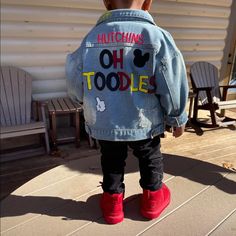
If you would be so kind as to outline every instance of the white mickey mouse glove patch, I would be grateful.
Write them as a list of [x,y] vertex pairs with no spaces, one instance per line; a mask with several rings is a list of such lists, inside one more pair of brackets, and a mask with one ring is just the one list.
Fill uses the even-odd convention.
[[98,112],[104,112],[106,108],[105,106],[105,102],[99,99],[101,98],[97,97],[96,96],[96,100],[97,102],[96,107]]

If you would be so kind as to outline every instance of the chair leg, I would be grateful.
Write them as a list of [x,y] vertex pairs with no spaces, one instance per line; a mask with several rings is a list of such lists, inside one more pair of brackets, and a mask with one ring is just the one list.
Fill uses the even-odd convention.
[[47,129],[45,132],[45,142],[47,154],[51,153],[50,152],[49,138],[48,136]]
[[57,128],[56,119],[56,115],[54,111],[51,115],[51,127],[52,125],[51,136],[54,149],[55,148],[57,147]]
[[75,120],[76,124],[76,136],[75,134],[76,138],[76,147],[79,147],[80,145],[80,115],[79,111],[76,111],[75,117],[76,121]]
[[188,117],[190,120],[192,115],[193,101],[193,97],[190,98],[189,111]]
[[213,127],[217,127],[217,124],[215,110],[214,109],[210,109],[211,119]]
[[197,121],[198,113],[198,96],[196,96],[194,100],[193,116],[192,121],[194,123],[198,122]]

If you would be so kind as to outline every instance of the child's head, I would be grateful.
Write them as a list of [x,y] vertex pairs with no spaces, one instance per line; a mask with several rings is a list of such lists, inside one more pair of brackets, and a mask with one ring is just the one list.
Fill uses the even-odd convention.
[[122,9],[136,9],[149,10],[152,2],[152,0],[103,0],[105,5],[107,9],[107,10]]

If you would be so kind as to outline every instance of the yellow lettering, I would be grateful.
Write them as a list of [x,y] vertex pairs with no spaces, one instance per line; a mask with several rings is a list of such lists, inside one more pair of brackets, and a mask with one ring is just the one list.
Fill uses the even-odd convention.
[[148,90],[144,88],[142,87],[148,84],[143,80],[147,80],[148,78],[148,76],[140,76],[139,81],[139,91],[146,93],[148,93]]
[[138,88],[134,88],[134,75],[135,74],[131,73],[131,92],[137,92],[138,90]]
[[92,89],[91,80],[91,76],[94,76],[95,74],[95,72],[85,72],[84,71],[83,76],[86,76],[87,82],[88,90],[91,90]]

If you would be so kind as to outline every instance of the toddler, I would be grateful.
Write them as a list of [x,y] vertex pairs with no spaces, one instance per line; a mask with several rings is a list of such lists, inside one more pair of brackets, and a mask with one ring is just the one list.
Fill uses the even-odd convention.
[[68,56],[66,68],[68,81],[68,92],[71,98],[83,104],[86,130],[88,134],[99,141],[101,150],[101,163],[103,175],[103,181],[102,185],[103,191],[100,204],[106,223],[115,224],[120,222],[124,219],[123,202],[125,187],[124,182],[124,171],[128,148],[132,149],[139,162],[140,176],[140,185],[143,190],[141,201],[140,212],[145,218],[152,219],[157,218],[170,202],[170,192],[167,186],[162,182],[163,176],[163,159],[160,150],[160,134],[164,133],[166,124],[173,127],[173,136],[178,137],[183,134],[187,116],[185,110],[188,93],[185,65],[182,56],[170,34],[156,25],[152,17],[148,12],[151,6],[152,0],[103,0],[108,11],[99,19],[96,25],[85,37],[79,49]]

